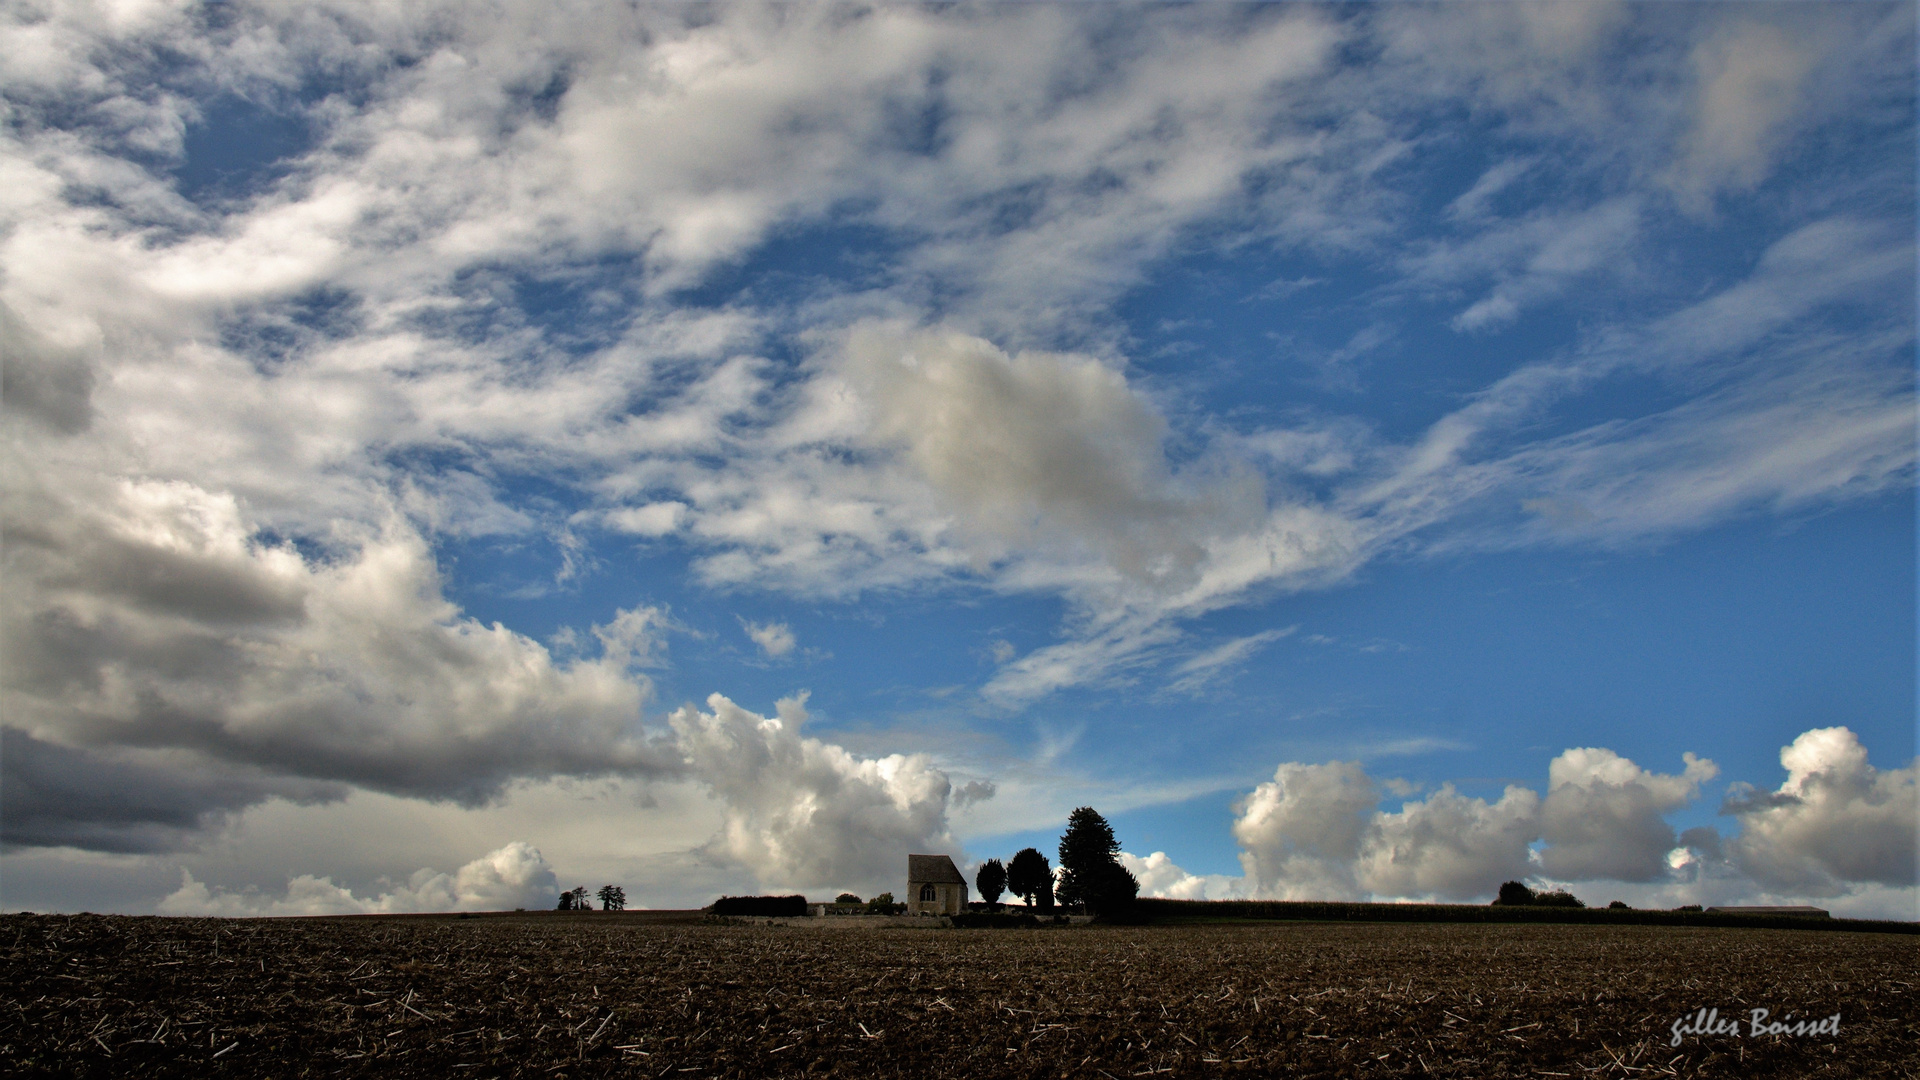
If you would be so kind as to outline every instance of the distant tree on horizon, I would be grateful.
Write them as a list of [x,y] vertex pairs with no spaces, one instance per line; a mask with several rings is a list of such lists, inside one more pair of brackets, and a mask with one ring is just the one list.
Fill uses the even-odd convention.
[[624,910],[626,898],[622,887],[613,885],[603,885],[597,894],[603,911],[615,911]]
[[584,885],[571,890],[565,891],[560,895],[556,910],[570,911],[577,910],[590,910],[590,906],[587,901],[588,891]]
[[1520,905],[1583,908],[1585,904],[1572,894],[1561,888],[1538,893],[1520,881],[1509,881],[1501,885],[1493,905],[1510,906]]
[[975,884],[983,901],[989,904],[995,904],[1007,887],[1007,870],[998,858],[986,860],[977,871]]
[[1533,903],[1535,894],[1531,888],[1519,881],[1507,881],[1500,886],[1494,904],[1506,906],[1529,905]]

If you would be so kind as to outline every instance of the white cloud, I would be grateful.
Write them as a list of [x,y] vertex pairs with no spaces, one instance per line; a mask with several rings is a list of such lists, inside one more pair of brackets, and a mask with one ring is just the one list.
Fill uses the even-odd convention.
[[[4,297],[37,361],[9,369],[8,408],[25,408],[89,443],[41,466],[56,488],[72,473],[165,477],[234,496],[275,533],[314,540],[344,520],[377,527],[396,504],[434,535],[543,532],[556,525],[502,494],[502,475],[562,470],[592,496],[585,520],[694,549],[700,581],[828,595],[982,575],[997,588],[1067,595],[1075,612],[1065,643],[989,684],[989,697],[1012,702],[1170,659],[1177,621],[1273,589],[1337,581],[1379,550],[1509,489],[1534,459],[1447,460],[1524,418],[1498,409],[1452,419],[1416,448],[1342,437],[1302,469],[1350,481],[1323,501],[1286,494],[1287,462],[1269,474],[1241,450],[1323,443],[1328,424],[1204,438],[1170,457],[1165,439],[1193,440],[1115,359],[1099,315],[1158,258],[1219,223],[1257,240],[1343,251],[1394,235],[1396,195],[1374,173],[1414,144],[1402,92],[1435,76],[1464,98],[1585,131],[1639,123],[1648,98],[1601,85],[1592,66],[1630,16],[1619,6],[1518,6],[1439,21],[1406,9],[1335,21],[1307,8],[1264,12],[1249,20],[1169,10],[1124,25],[1074,9],[808,11],[732,5],[696,19],[676,10],[382,12],[314,5],[247,9],[216,34],[173,10],[118,22],[57,5],[8,52],[15,78],[82,103],[123,102],[119,127],[25,125],[9,138]],[[1456,206],[1460,236],[1415,258],[1407,273],[1431,287],[1485,290],[1458,315],[1461,328],[1490,327],[1585,278],[1631,264],[1647,210],[1633,193],[1502,216],[1485,212],[1537,157],[1496,164]],[[194,206],[124,150],[129,137],[176,155],[201,101],[158,90],[131,42],[164,43],[189,66],[184,85],[235,88],[313,130],[281,181],[220,206]],[[682,311],[669,293],[747,255],[770,234],[821,225],[872,228],[885,237],[885,270],[798,303]],[[1771,31],[1701,19],[1702,109],[1754,117],[1774,85],[1752,72]],[[1904,473],[1876,426],[1803,471],[1795,498],[1843,498]],[[589,328],[540,329],[513,290],[594,276]],[[818,342],[860,325],[840,359],[790,377],[753,353],[797,324]],[[297,106],[287,89],[318,70],[352,83],[366,104]],[[1753,121],[1713,161],[1783,153],[1774,120]],[[1383,42],[1397,62],[1367,71],[1334,66],[1343,41]],[[1899,395],[1860,381],[1841,404],[1895,406]],[[235,329],[273,326],[280,355]],[[1026,348],[1064,340],[1096,343],[1091,354]],[[921,333],[880,328],[921,325],[936,310],[952,329]],[[1665,72],[1685,59],[1670,48],[1639,61]],[[1746,491],[1710,504],[1719,515],[1763,497]],[[1562,457],[1600,465],[1609,458],[1567,442]],[[338,301],[332,320],[311,318],[316,295]],[[1498,528],[1489,534],[1563,541],[1566,535]],[[1817,431],[1823,412],[1808,408],[1794,430]],[[1819,267],[1858,264],[1836,249]]]
[[1676,836],[1663,816],[1684,806],[1698,795],[1699,784],[1718,775],[1718,766],[1689,752],[1684,755],[1685,771],[1679,776],[1649,772],[1608,749],[1578,748],[1566,750],[1550,762],[1548,795],[1541,807],[1541,828],[1548,845],[1540,854],[1541,869],[1553,877],[1571,879],[1604,878],[1625,881],[1648,881],[1666,874],[1666,855],[1674,848]]
[[1004,665],[981,690],[984,699],[1009,708],[1030,702],[1062,688],[1100,681],[1113,682],[1125,679],[1128,672],[1155,661],[1163,648],[1179,638],[1180,630],[1148,615],[1121,618],[1091,629],[1082,629],[1067,642],[1043,647]]
[[[1492,5],[1461,12],[1151,9],[1132,22],[1087,8],[632,8],[242,5],[217,29],[178,5],[48,4],[45,18],[0,28],[0,78],[14,122],[0,138],[0,345],[6,359],[7,716],[46,790],[87,795],[84,814],[32,813],[37,836],[140,850],[176,843],[260,798],[338,798],[340,784],[470,803],[499,796],[516,778],[672,772],[682,763],[639,725],[649,683],[631,670],[663,662],[666,612],[635,602],[594,630],[602,656],[562,662],[513,628],[470,619],[447,600],[433,546],[445,537],[562,536],[556,581],[590,560],[564,529],[598,524],[693,557],[697,583],[828,596],[955,582],[1067,599],[1060,639],[1002,663],[982,692],[1004,706],[1169,665],[1176,686],[1249,655],[1252,637],[1193,655],[1184,621],[1229,604],[1341,580],[1381,551],[1630,538],[1888,491],[1911,482],[1911,222],[1794,218],[1748,276],[1684,307],[1664,296],[1575,349],[1504,377],[1407,446],[1352,418],[1307,415],[1243,432],[1123,361],[1114,303],[1172,253],[1258,244],[1372,260],[1459,304],[1458,327],[1488,329],[1601,275],[1641,269],[1662,183],[1708,195],[1753,188],[1796,151],[1790,139],[1827,109],[1815,91],[1831,43],[1705,9],[1608,68],[1631,11],[1620,5]],[[1497,162],[1455,204],[1446,242],[1422,243],[1403,198],[1432,102],[1475,110],[1507,134],[1552,133],[1533,164]],[[804,286],[792,301],[751,289],[700,310],[675,293],[749,257],[769,236],[809,238],[813,229],[877,235],[872,272]],[[179,186],[194,132],[215,100],[239,100],[312,135],[231,199],[190,201]],[[1656,376],[1683,402],[1667,411],[1543,438],[1553,407],[1621,373]],[[1451,812],[1497,836],[1502,813],[1434,797],[1403,829]],[[1547,526],[1485,519],[1522,502],[1575,509]],[[577,514],[513,490],[527,476],[552,482]],[[1450,883],[1415,843],[1406,881]],[[1873,326],[1835,331],[1817,317],[1845,303]],[[577,295],[577,309],[543,313],[522,291]],[[1569,179],[1588,202],[1516,197]],[[747,861],[790,876],[804,863],[768,849]],[[1433,863],[1497,860],[1495,838]],[[304,105],[297,89],[317,80],[344,92]],[[1341,67],[1349,45],[1386,63]]]
[[805,695],[780,700],[774,719],[750,713],[717,693],[707,699],[708,713],[684,706],[668,718],[690,769],[725,804],[725,827],[704,849],[711,857],[740,865],[769,889],[873,889],[895,884],[908,852],[953,850],[947,819],[953,792],[948,776],[922,755],[890,755],[877,759],[857,758],[841,747],[802,735]]
[[1392,813],[1378,810],[1379,789],[1357,762],[1285,763],[1239,802],[1233,829],[1245,874],[1239,877],[1189,875],[1162,854],[1127,858],[1147,894],[1182,898],[1405,899],[1472,901],[1489,897],[1508,879],[1574,886],[1591,903],[1624,898],[1638,906],[1671,907],[1686,903],[1800,903],[1812,897],[1840,897],[1848,910],[1878,917],[1912,907],[1920,890],[1914,879],[1915,769],[1875,771],[1850,730],[1809,730],[1781,753],[1790,778],[1776,793],[1761,793],[1737,784],[1726,808],[1740,817],[1743,831],[1724,845],[1713,827],[1694,827],[1677,836],[1664,816],[1686,806],[1718,771],[1714,763],[1687,753],[1682,775],[1655,774],[1606,748],[1570,748],[1551,761],[1547,796],[1515,784],[1496,803],[1461,795],[1448,784]]
[[923,512],[949,514],[959,526],[940,540],[957,564],[995,567],[1003,588],[1065,591],[1083,614],[1069,641],[1038,650],[1003,668],[983,691],[992,700],[1012,704],[1151,662],[1180,634],[1170,620],[1236,601],[1263,583],[1307,583],[1339,576],[1357,559],[1360,542],[1352,525],[1310,505],[1269,506],[1264,486],[1252,471],[1217,454],[1176,470],[1161,445],[1167,429],[1163,415],[1118,372],[1090,356],[1031,352],[1012,355],[972,335],[867,323],[849,335],[837,373],[847,388],[831,407],[847,407],[854,440],[895,452],[927,491]]
[[908,334],[889,327],[863,327],[848,338],[845,372],[870,410],[870,434],[877,442],[899,444],[907,460],[975,530],[1004,543],[1044,540],[1099,544],[1108,561],[1132,577],[1181,572],[1198,558],[1198,550],[1184,551],[1172,526],[1190,504],[1176,495],[1161,447],[1166,428],[1161,415],[1131,390],[1123,376],[1091,357],[1025,353],[1011,356],[979,338],[953,333]]
[[1140,886],[1140,896],[1193,900],[1212,900],[1236,898],[1243,883],[1241,879],[1223,875],[1194,875],[1175,865],[1164,852],[1156,851],[1144,857],[1121,852],[1119,858],[1122,865],[1133,873]]
[[1845,726],[1806,731],[1781,751],[1780,759],[1789,776],[1775,792],[1763,793],[1743,785],[1730,793],[1729,809],[1739,817],[1742,832],[1727,845],[1731,860],[1739,869],[1769,888],[1834,896],[1855,883],[1870,882],[1899,887],[1917,886],[1916,849],[1920,844],[1920,809],[1915,764],[1891,770],[1874,769],[1856,735]]
[[1422,801],[1408,801],[1395,813],[1378,812],[1379,790],[1356,761],[1321,765],[1285,763],[1241,802],[1234,826],[1249,895],[1281,899],[1436,898],[1462,901],[1490,894],[1503,881],[1527,875],[1530,843],[1539,834],[1537,794],[1522,787],[1510,787],[1496,803],[1459,795],[1447,784]]
[[653,609],[622,612],[611,627],[595,628],[607,646],[604,659],[556,663],[543,646],[498,624],[483,627],[443,599],[434,561],[419,535],[397,521],[377,533],[339,534],[331,561],[259,539],[235,499],[181,482],[141,481],[82,491],[13,490],[6,504],[10,537],[35,539],[10,551],[19,573],[0,606],[13,673],[7,697],[10,722],[38,737],[72,745],[122,745],[178,750],[230,768],[469,802],[487,800],[512,778],[541,775],[670,772],[678,761],[649,743],[639,724],[648,684],[625,670],[651,651]]
[[1529,871],[1529,843],[1538,835],[1540,801],[1535,791],[1510,785],[1496,803],[1460,795],[1449,785],[1443,785],[1423,801],[1407,801],[1399,812],[1378,814],[1374,822],[1375,830],[1360,857],[1359,879],[1370,893],[1380,896],[1430,898],[1459,901],[1482,897],[1503,881],[1524,878]]
[[656,667],[665,664],[660,655],[666,648],[666,630],[673,626],[666,608],[655,606],[643,606],[630,609],[616,609],[615,617],[609,624],[592,626],[592,632],[600,642],[605,663],[619,670],[634,667]]
[[1488,204],[1539,164],[1538,159],[1522,157],[1502,160],[1487,169],[1466,192],[1455,198],[1448,206],[1448,215],[1457,218],[1477,218],[1488,213]]
[[1177,692],[1192,692],[1198,690],[1226,669],[1243,661],[1263,646],[1297,632],[1298,626],[1291,626],[1231,639],[1194,656],[1174,668],[1178,677],[1168,688]]
[[425,868],[379,895],[362,897],[324,876],[300,875],[289,879],[284,895],[278,897],[245,890],[237,892],[207,886],[182,869],[180,888],[159,901],[156,910],[161,915],[240,917],[328,915],[409,912],[480,911],[550,908],[561,891],[554,873],[538,849],[517,840],[467,864],[451,875]]
[[1691,58],[1697,81],[1690,125],[1682,139],[1668,181],[1696,207],[1719,189],[1751,189],[1768,175],[1785,137],[1806,109],[1802,85],[1825,51],[1821,35],[1758,22],[1738,21],[1696,46]]
[[1611,198],[1582,209],[1542,208],[1510,220],[1497,218],[1477,223],[1468,240],[1440,239],[1404,260],[1410,281],[1428,289],[1447,290],[1477,285],[1491,278],[1491,290],[1450,320],[1453,329],[1465,332],[1494,329],[1513,321],[1526,308],[1565,292],[1584,279],[1603,274],[1625,278],[1632,272],[1631,255],[1637,248],[1645,214],[1637,196]]
[[[1864,221],[1835,217],[1806,225],[1772,243],[1747,277],[1646,324],[1605,336],[1566,356],[1524,365],[1480,392],[1409,445],[1380,451],[1390,464],[1351,485],[1336,501],[1346,515],[1364,522],[1377,543],[1429,528],[1428,550],[1639,538],[1700,527],[1760,508],[1782,510],[1887,491],[1911,478],[1916,453],[1905,419],[1914,408],[1911,381],[1895,365],[1911,346],[1913,328],[1879,305],[1911,278],[1911,239]],[[1559,437],[1524,443],[1514,430],[1549,415],[1555,405],[1627,377],[1653,377],[1687,392],[1679,405],[1637,419],[1605,422]],[[1866,327],[1844,335],[1794,325],[1814,312],[1843,305],[1872,313]],[[1566,510],[1516,528],[1509,509],[1523,503]]]
[[1316,765],[1288,762],[1277,767],[1273,780],[1261,784],[1240,802],[1232,832],[1242,849],[1241,860],[1252,893],[1267,899],[1349,899],[1360,893],[1354,865],[1365,842],[1378,793],[1357,762],[1338,762]]
[[636,507],[623,508],[607,514],[608,523],[620,531],[650,537],[664,536],[677,530],[686,516],[687,507],[683,502],[667,501]]
[[1835,907],[1867,917],[1905,917],[1920,897],[1915,875],[1916,768],[1875,771],[1851,730],[1832,728],[1807,731],[1781,752],[1789,777],[1777,792],[1764,793],[1736,783],[1725,810],[1739,816],[1742,832],[1723,844],[1717,830],[1702,825],[1677,835],[1664,817],[1690,804],[1719,769],[1689,752],[1682,775],[1655,774],[1606,748],[1569,748],[1550,762],[1547,796],[1510,785],[1496,803],[1459,795],[1449,784],[1391,814],[1377,810],[1378,789],[1357,763],[1283,764],[1239,803],[1234,829],[1245,873],[1241,878],[1198,878],[1159,857],[1127,863],[1160,895],[1199,898],[1474,900],[1491,896],[1503,880],[1574,886],[1592,904],[1623,898],[1636,906],[1671,907],[1689,903],[1805,903],[1809,898],[1835,897]]
[[795,636],[787,624],[779,622],[771,622],[763,624],[742,620],[743,626],[750,639],[770,658],[778,659],[792,652],[796,644]]

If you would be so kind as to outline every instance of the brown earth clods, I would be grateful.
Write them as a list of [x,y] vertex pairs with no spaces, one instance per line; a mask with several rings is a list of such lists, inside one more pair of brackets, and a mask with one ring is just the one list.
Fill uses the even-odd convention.
[[[832,1076],[1069,1077],[1207,1076],[1364,1077],[1913,1077],[1920,1072],[1914,984],[1920,945],[1912,935],[1630,926],[1281,923],[976,930],[712,924],[696,916],[646,912],[266,920],[0,915],[7,1001],[0,1015],[0,1068],[13,1075],[107,1076],[690,1077]],[[1744,1021],[1756,1006],[1778,1018],[1841,1015],[1839,1034],[1751,1036]],[[1707,1007],[1743,1021],[1740,1034],[1671,1036],[1674,1022]]]

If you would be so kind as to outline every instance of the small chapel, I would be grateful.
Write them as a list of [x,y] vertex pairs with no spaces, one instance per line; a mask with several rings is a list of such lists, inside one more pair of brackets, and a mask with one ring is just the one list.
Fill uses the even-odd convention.
[[909,914],[950,915],[964,913],[968,899],[967,882],[948,855],[909,854],[908,885],[905,898]]

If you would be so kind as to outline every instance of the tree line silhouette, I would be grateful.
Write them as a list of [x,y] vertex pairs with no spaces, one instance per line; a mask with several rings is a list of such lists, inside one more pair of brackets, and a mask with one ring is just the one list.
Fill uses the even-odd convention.
[[[556,905],[556,910],[571,911],[586,911],[593,910],[587,888],[582,886],[562,892]],[[624,910],[626,903],[626,896],[622,887],[614,885],[603,885],[595,894],[601,903],[601,911],[617,911]]]
[[1111,917],[1126,913],[1138,897],[1138,881],[1119,861],[1120,846],[1109,823],[1094,808],[1082,806],[1072,812],[1058,846],[1059,871],[1057,875],[1048,858],[1033,847],[1021,849],[1004,865],[998,858],[985,860],[976,873],[975,884],[980,895],[987,904],[997,904],[1002,893],[1020,897],[1027,907],[1050,912],[1057,904],[1081,908],[1090,914]]

